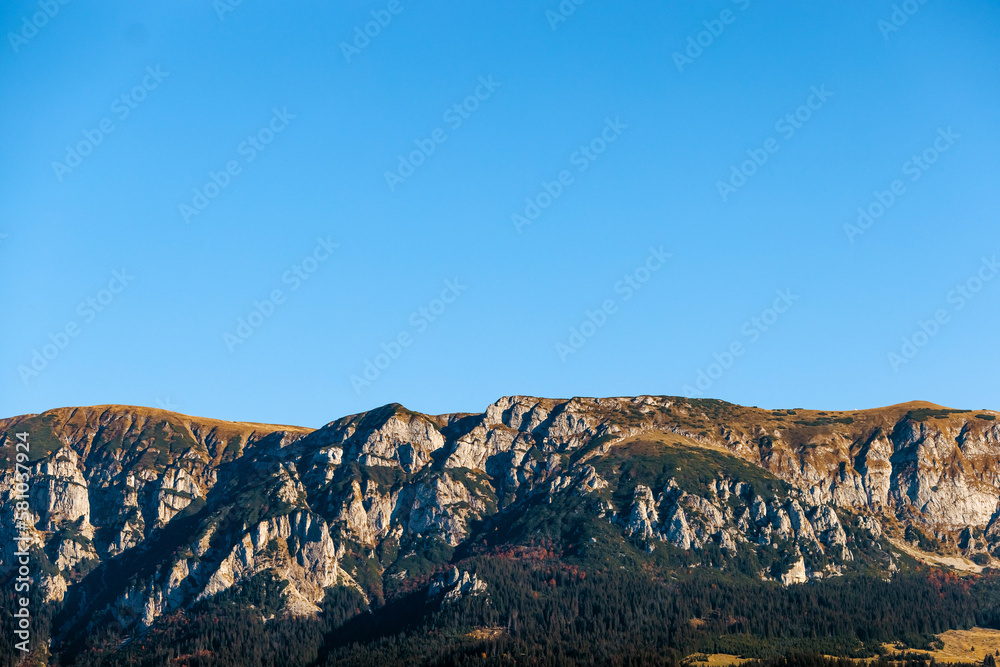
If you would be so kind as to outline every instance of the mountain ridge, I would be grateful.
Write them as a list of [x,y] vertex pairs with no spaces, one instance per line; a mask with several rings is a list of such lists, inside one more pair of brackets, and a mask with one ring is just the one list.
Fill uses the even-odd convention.
[[[861,411],[764,410],[714,400],[656,396],[554,399],[509,395],[478,413],[424,415],[394,403],[334,420],[317,429],[198,418],[153,408],[102,406],[58,409],[0,420],[0,443],[7,453],[0,481],[7,490],[16,431],[31,433],[30,547],[43,572],[38,585],[46,603],[59,609],[57,641],[84,633],[102,618],[127,632],[151,627],[172,615],[272,579],[280,584],[282,613],[306,618],[320,613],[331,590],[353,591],[359,603],[376,610],[416,587],[448,600],[495,595],[497,585],[459,567],[475,554],[530,549],[541,540],[577,566],[604,567],[620,557],[627,566],[674,573],[697,567],[784,586],[873,573],[890,581],[924,553],[942,563],[1000,566],[1000,426],[993,411],[962,411],[918,401]],[[16,503],[10,490],[0,491],[2,562],[10,561]]]
[[[116,403],[54,407],[39,413],[25,413],[0,417],[0,425],[10,421],[50,414],[93,410],[127,412],[143,416],[168,415],[187,420],[264,427],[276,430],[316,431],[339,420],[371,413],[394,405],[406,411],[439,420],[472,416],[482,413],[469,412],[423,413],[413,410],[398,402],[391,402],[371,409],[343,416],[317,427],[218,418],[190,414],[157,407]],[[882,406],[847,410],[822,410],[810,408],[763,408],[732,403],[718,399],[694,399],[718,401],[736,406],[765,412],[793,410],[804,412],[849,414],[854,413],[869,413],[883,411],[926,408],[952,411],[957,409],[928,401],[915,400]],[[529,395],[511,394],[497,400],[520,399],[557,404],[576,400],[629,400],[653,395],[593,397],[589,396],[576,396],[569,398],[552,398]],[[986,408],[978,410],[962,410],[962,412],[984,412],[1000,414],[1000,412]],[[684,399],[678,396],[655,395],[656,398]]]

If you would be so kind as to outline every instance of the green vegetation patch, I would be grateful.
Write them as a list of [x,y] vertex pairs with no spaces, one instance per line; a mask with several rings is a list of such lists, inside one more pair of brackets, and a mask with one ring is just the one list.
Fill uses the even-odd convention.
[[766,498],[789,493],[788,485],[773,475],[734,456],[720,451],[686,444],[679,440],[664,436],[661,440],[654,437],[633,440],[613,449],[605,456],[593,463],[599,474],[613,484],[618,479],[615,497],[630,499],[637,484],[648,485],[656,494],[672,477],[683,491],[704,495],[707,486],[722,475],[747,483],[759,494]]
[[820,417],[814,420],[795,420],[794,424],[813,427],[837,424],[842,424],[849,425],[854,423],[854,417],[848,417],[834,418],[830,417]]
[[945,553],[945,549],[941,542],[934,537],[930,536],[920,529],[913,526],[907,526],[904,533],[904,539],[910,543],[915,543],[920,550],[931,553]]
[[965,412],[961,410],[951,410],[942,408],[938,409],[932,408],[919,408],[909,411],[906,415],[906,419],[919,422],[927,421],[929,419],[943,419],[955,414],[961,414]]
[[259,610],[266,616],[272,616],[278,614],[283,608],[285,601],[285,590],[288,586],[288,582],[279,578],[270,571],[265,571],[243,582],[202,601],[191,610],[196,613],[202,611],[217,613],[223,613],[225,609],[255,608]]
[[239,435],[234,435],[228,439],[226,446],[223,452],[222,459],[224,461],[229,461],[234,459],[240,454],[242,439]]
[[12,461],[16,460],[16,453],[17,433],[27,432],[29,445],[29,462],[33,463],[45,458],[54,452],[66,446],[55,434],[56,417],[52,415],[40,415],[25,419],[2,433],[3,439],[5,443],[3,464],[7,467],[13,467]]
[[480,499],[486,506],[485,514],[490,515],[496,513],[498,506],[498,498],[488,476],[481,474],[462,468],[457,468],[448,471],[452,478],[460,482],[469,490],[471,495]]
[[393,564],[391,569],[396,572],[406,570],[409,576],[417,576],[431,572],[450,561],[455,549],[449,545],[442,539],[436,536],[408,538],[400,544],[399,553],[403,555]]

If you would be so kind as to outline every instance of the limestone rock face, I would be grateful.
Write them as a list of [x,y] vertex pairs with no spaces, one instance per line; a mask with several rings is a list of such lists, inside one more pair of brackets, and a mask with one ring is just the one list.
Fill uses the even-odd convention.
[[785,586],[807,582],[808,578],[806,571],[805,563],[803,558],[799,558],[799,560],[794,563],[789,571],[781,575],[781,581]]
[[571,449],[580,444],[585,434],[593,434],[600,421],[593,416],[593,409],[600,406],[602,401],[614,401],[614,399],[590,399],[576,398],[563,402],[519,396],[512,396],[502,398],[487,408],[482,425],[487,428],[506,427],[522,433],[529,433],[541,435],[562,446]]
[[788,503],[788,513],[791,529],[802,538],[808,541],[815,542],[819,542],[815,535],[814,528],[801,506],[797,500],[793,500]]
[[79,531],[88,537],[93,537],[93,528],[90,524],[90,502],[88,492],[88,485],[79,468],[79,458],[72,449],[63,448],[53,457],[44,461],[37,466],[34,481],[31,487],[31,508],[40,514],[44,530],[57,530],[65,524],[73,524],[81,520]]
[[883,529],[881,523],[874,517],[862,515],[863,516],[858,517],[858,524],[861,529],[867,531],[873,538],[877,540],[881,538],[883,534]]
[[503,454],[509,454],[517,449],[517,445],[521,443],[521,455],[531,448],[531,443],[517,432],[505,428],[489,429],[478,425],[466,435],[458,439],[455,449],[450,455],[445,464],[446,468],[466,468],[472,470],[486,470],[490,461]]
[[189,505],[193,499],[203,496],[203,491],[187,470],[178,467],[169,469],[159,481],[158,489],[153,497],[153,508],[157,524],[162,525],[166,524],[179,512]]
[[273,572],[290,583],[286,591],[290,598],[290,608],[294,613],[303,614],[318,612],[317,602],[321,601],[327,588],[349,577],[339,568],[339,561],[343,554],[343,547],[339,547],[333,542],[326,523],[307,512],[298,511],[291,514],[261,522],[246,533],[230,552],[211,576],[197,599],[213,595],[265,571]]
[[692,548],[695,543],[696,538],[688,525],[684,511],[679,505],[675,505],[668,519],[666,535],[665,536],[667,541],[681,549],[687,550]]
[[[777,543],[786,544],[796,556],[803,550],[833,558],[838,563],[853,561],[854,555],[847,546],[847,537],[836,511],[829,505],[808,505],[804,508],[799,500],[787,497],[764,498],[743,482],[721,478],[704,486],[704,496],[682,491],[674,478],[670,480],[656,498],[649,487],[637,485],[628,513],[622,515],[621,524],[625,533],[649,542],[655,540],[665,542],[679,549],[697,551],[716,543],[725,553],[736,554],[741,542],[765,546]],[[808,564],[803,557],[802,573],[809,572]],[[820,571],[802,576],[825,576]],[[792,576],[799,580],[797,568]]]
[[352,493],[348,502],[344,504],[339,517],[345,522],[350,534],[363,544],[374,545],[389,532],[392,520],[398,504],[399,494],[383,494],[372,484],[366,480],[364,491],[358,481],[354,480],[351,487]]
[[859,465],[855,466],[862,477],[867,495],[867,504],[874,508],[886,506],[889,502],[889,493],[892,486],[892,478],[893,468],[892,463],[893,445],[886,437],[876,437],[863,445],[858,457]]
[[827,506],[821,506],[815,512],[812,523],[814,533],[818,535],[820,539],[824,544],[842,546],[846,544],[846,535],[834,510]]
[[357,444],[356,454],[358,461],[364,465],[392,467],[398,466],[407,471],[418,470],[430,462],[430,455],[445,445],[444,437],[432,423],[422,416],[399,414],[394,413]]
[[57,603],[62,601],[68,589],[66,580],[62,576],[58,575],[43,574],[40,579],[40,587],[43,593],[43,600],[47,603]]
[[635,488],[631,512],[625,523],[625,529],[631,535],[637,535],[645,539],[652,538],[656,533],[656,526],[659,521],[656,505],[651,489],[644,485],[639,485]]
[[585,465],[575,474],[561,474],[553,480],[550,490],[550,501],[552,495],[571,488],[577,495],[585,495],[597,492],[608,487],[608,482],[601,477],[593,466]]
[[450,546],[456,546],[467,536],[467,524],[470,518],[481,516],[486,507],[482,500],[472,495],[467,487],[447,474],[443,474],[431,482],[416,487],[406,527],[408,532],[418,535],[434,532],[439,533]]
[[[26,432],[31,445],[29,506],[31,519],[25,529],[40,550],[33,557],[46,559],[57,572],[42,571],[37,583],[47,601],[58,604],[74,586],[82,586],[81,575],[152,538],[195,500],[203,500],[219,476],[211,461],[231,460],[246,447],[262,445],[269,438],[290,443],[308,431],[294,428],[292,437],[261,425],[240,425],[191,418],[163,411],[117,406],[102,406],[95,408],[62,409],[35,416],[0,420],[0,445],[10,446],[16,432]],[[139,579],[119,595],[120,617],[128,622],[151,622],[174,602],[172,588],[180,584],[175,579],[188,570],[188,560],[183,558],[172,564],[170,582]],[[6,572],[14,524],[13,520],[0,528],[5,540],[0,568]],[[12,494],[0,493],[0,515],[13,517],[16,501]],[[10,468],[0,468],[0,485],[6,488],[14,473]],[[154,552],[155,557],[170,558],[170,552]]]
[[[209,420],[155,410],[117,406],[63,409],[0,420],[0,445],[10,448],[15,431],[30,431],[37,444],[30,463],[31,489],[23,532],[51,566],[39,584],[51,602],[78,605],[69,616],[113,614],[126,627],[153,623],[157,617],[265,574],[286,581],[284,612],[312,615],[330,587],[349,586],[376,600],[411,568],[410,559],[437,558],[434,568],[448,568],[442,578],[420,581],[446,600],[483,593],[486,584],[447,557],[500,546],[505,529],[538,512],[601,528],[595,533],[622,542],[615,548],[663,549],[685,562],[711,561],[726,570],[747,549],[763,559],[759,575],[788,585],[876,566],[891,576],[896,561],[891,542],[912,526],[959,554],[1000,556],[1000,430],[995,412],[961,412],[919,403],[851,413],[746,408],[716,401],[655,396],[555,399],[508,395],[478,414],[420,415],[395,404],[339,419],[317,430]],[[0,470],[0,575],[11,561],[16,509],[13,469],[7,462]],[[111,592],[93,588],[100,581],[122,582]],[[556,546],[584,550],[588,541]]]
[[926,525],[949,531],[958,531],[966,525],[986,526],[998,510],[1000,495],[998,426],[982,426],[982,422],[938,423],[905,420],[886,426],[891,432],[876,429],[875,434],[853,441],[836,433],[814,437],[807,444],[814,447],[808,457],[803,458],[790,455],[761,457],[762,464],[803,490],[813,503],[829,503],[846,508],[865,508],[873,512],[919,513]]
[[80,541],[77,539],[68,538],[60,541],[56,550],[55,565],[60,571],[70,570],[84,561],[98,558],[98,555],[88,541]]
[[706,534],[711,535],[715,534],[726,525],[726,518],[723,509],[708,498],[690,494],[683,494],[681,501],[687,508],[689,512],[699,517],[700,523]]
[[738,548],[736,539],[739,534],[735,531],[731,529],[727,529],[718,533],[719,544],[722,551],[730,556],[736,555]]
[[452,567],[444,574],[434,579],[431,583],[428,590],[428,597],[443,597],[444,602],[453,602],[463,597],[481,595],[487,593],[488,585],[474,574],[470,575],[469,571],[461,571],[456,567]]

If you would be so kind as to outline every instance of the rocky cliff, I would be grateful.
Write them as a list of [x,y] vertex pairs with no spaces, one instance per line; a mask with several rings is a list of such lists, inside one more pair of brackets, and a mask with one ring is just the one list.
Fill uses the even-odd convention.
[[658,397],[556,400],[515,396],[502,398],[480,414],[423,415],[394,404],[337,420],[319,429],[215,421],[144,408],[113,406],[67,409],[0,420],[0,440],[6,453],[0,479],[0,541],[5,572],[11,567],[17,511],[13,488],[16,433],[27,432],[31,444],[28,530],[45,598],[62,608],[63,633],[109,615],[125,627],[150,625],[159,616],[213,597],[265,574],[283,582],[286,612],[313,615],[329,589],[346,585],[375,605],[400,586],[425,585],[430,596],[490,595],[485,583],[453,566],[464,553],[532,540],[536,532],[560,530],[560,549],[608,560],[630,548],[648,554],[664,567],[705,565],[791,585],[868,567],[889,578],[907,553],[954,558],[970,567],[990,563],[1000,544],[1000,428],[994,411],[953,411],[922,402],[857,412],[756,409],[716,401]]

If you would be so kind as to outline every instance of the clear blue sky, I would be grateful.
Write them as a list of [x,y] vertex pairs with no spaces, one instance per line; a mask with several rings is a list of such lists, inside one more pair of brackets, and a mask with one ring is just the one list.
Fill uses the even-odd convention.
[[[4,123],[0,127],[0,267],[4,318],[0,340],[0,413],[5,416],[64,406],[115,403],[161,406],[196,415],[317,426],[337,417],[395,401],[424,412],[479,411],[502,394],[569,395],[694,394],[765,407],[853,409],[921,399],[964,408],[1000,408],[1000,280],[982,260],[1000,253],[1000,39],[1000,6],[984,0],[915,2],[894,17],[893,2],[779,3],[752,0],[676,3],[587,0],[564,18],[557,2],[468,3],[396,2],[121,2],[56,4],[12,0],[0,10]],[[879,212],[876,190],[887,207],[855,231],[859,206]]]

